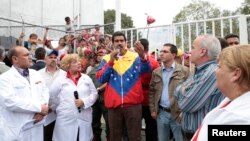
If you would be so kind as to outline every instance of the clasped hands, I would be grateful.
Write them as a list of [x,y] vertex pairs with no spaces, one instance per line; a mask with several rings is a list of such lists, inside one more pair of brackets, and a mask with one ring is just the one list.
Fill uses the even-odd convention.
[[41,106],[41,112],[39,113],[35,113],[34,117],[32,118],[35,119],[34,124],[40,121],[49,113],[50,109],[47,103],[43,104]]

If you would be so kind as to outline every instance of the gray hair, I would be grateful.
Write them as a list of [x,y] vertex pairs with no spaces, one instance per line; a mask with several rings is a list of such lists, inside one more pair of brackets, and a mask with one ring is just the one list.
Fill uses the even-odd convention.
[[0,46],[0,59],[4,59],[5,55],[5,48],[2,46]]
[[200,46],[202,48],[206,48],[208,52],[208,56],[210,60],[216,60],[218,55],[221,51],[221,46],[220,42],[215,36],[209,35],[201,35],[200,37],[202,38]]

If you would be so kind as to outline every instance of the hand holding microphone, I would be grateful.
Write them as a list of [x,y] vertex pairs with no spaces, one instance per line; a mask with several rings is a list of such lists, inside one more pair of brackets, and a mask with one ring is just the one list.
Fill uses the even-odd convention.
[[76,100],[75,101],[75,105],[77,106],[79,114],[80,112],[81,114],[81,108],[80,108],[83,104],[83,102],[80,98],[79,100],[78,92],[76,91],[74,91],[74,96]]
[[119,46],[118,44],[110,54],[110,61],[113,62],[115,62],[113,61],[119,59],[120,53],[121,48],[123,48],[122,45],[119,44]]
[[120,53],[120,48],[118,48],[115,50],[119,53],[116,54],[116,59],[119,59]]

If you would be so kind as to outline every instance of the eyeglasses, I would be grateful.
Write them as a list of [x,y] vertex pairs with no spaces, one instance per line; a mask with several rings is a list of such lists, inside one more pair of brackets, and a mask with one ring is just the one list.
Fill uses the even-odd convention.
[[232,45],[239,45],[239,42],[230,42],[227,44]]

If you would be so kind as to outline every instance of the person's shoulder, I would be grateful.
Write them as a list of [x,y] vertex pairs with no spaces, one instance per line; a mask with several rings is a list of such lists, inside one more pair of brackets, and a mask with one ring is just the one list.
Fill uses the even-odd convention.
[[127,50],[126,54],[125,55],[125,56],[130,57],[137,58],[138,57],[139,59],[139,56],[137,52],[132,52],[134,51]]
[[161,72],[162,68],[160,65],[159,67],[158,67],[152,71],[154,72],[152,73],[157,73]]
[[61,75],[66,75],[67,73],[67,72],[59,68],[59,70],[58,70]]
[[160,66],[159,62],[153,58],[152,57],[148,57],[148,59],[151,65],[152,64],[155,68],[156,66],[156,68]]
[[1,74],[0,75],[0,81],[2,79],[6,79],[7,78],[8,79],[11,74],[10,75],[10,70],[9,70]]
[[43,68],[37,71],[40,73],[42,73],[46,72],[46,68]]
[[29,73],[32,74],[39,74],[38,71],[32,68],[29,68]]
[[5,75],[12,75],[13,73],[13,68],[11,67],[6,66],[8,67],[8,70],[1,74],[0,76]]
[[175,63],[175,65],[176,69],[174,70],[185,72],[189,72],[190,71],[189,68],[181,64],[177,63]]
[[110,54],[105,54],[107,55],[103,56],[103,60],[108,61],[110,60]]
[[55,80],[63,83],[64,82],[66,82],[64,80],[68,79],[67,76],[67,72],[63,70],[60,69],[55,79]]
[[183,65],[181,65],[179,66],[183,69],[181,70],[188,71],[189,71],[189,68]]
[[85,74],[86,73],[81,73],[81,79],[87,80],[91,80],[92,82],[92,80],[89,75]]
[[0,64],[0,74],[5,72],[9,70],[10,68],[10,67],[4,64]]

